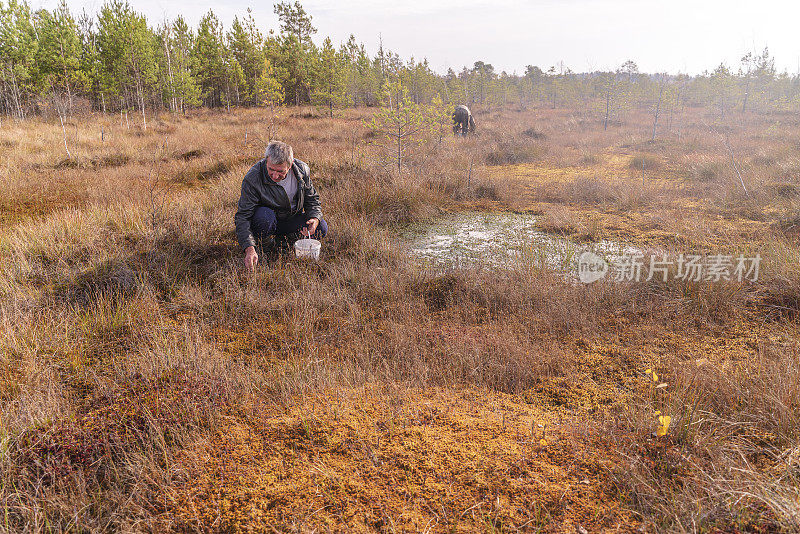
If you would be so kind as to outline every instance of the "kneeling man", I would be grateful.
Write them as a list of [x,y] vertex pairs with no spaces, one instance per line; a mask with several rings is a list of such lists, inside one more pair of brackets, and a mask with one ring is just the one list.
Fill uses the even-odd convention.
[[234,217],[237,239],[244,252],[244,264],[251,271],[259,261],[255,248],[256,241],[263,241],[272,236],[287,239],[301,235],[319,239],[327,235],[327,223],[322,219],[321,202],[311,180],[309,165],[294,158],[291,146],[279,141],[271,141],[266,149],[265,158],[254,165],[244,177],[237,211]]

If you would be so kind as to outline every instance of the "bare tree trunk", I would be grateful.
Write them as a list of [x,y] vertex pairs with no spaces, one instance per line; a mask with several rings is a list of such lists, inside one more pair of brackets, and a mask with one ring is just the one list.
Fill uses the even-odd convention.
[[663,92],[664,82],[662,77],[662,82],[660,83],[659,90],[659,94],[658,98],[657,105],[655,112],[653,128],[651,139],[651,143],[655,140],[660,109],[660,106],[662,98]]
[[610,88],[609,88],[606,93],[606,109],[604,121],[604,131],[607,130],[608,122],[609,121],[610,109],[611,92]]
[[67,114],[71,113],[73,105],[73,98],[68,79],[68,73],[66,65],[66,60],[64,52],[63,43],[59,43],[62,59],[64,66],[64,82],[68,97],[68,105],[66,111]]
[[5,76],[3,76],[3,90],[2,95],[5,102],[3,111],[10,120],[11,116],[11,111],[12,107],[9,95],[10,90],[6,81]]
[[230,87],[229,78],[226,74],[226,80],[225,78],[226,86],[226,106],[229,114],[231,110],[230,105],[231,98]]
[[398,151],[397,155],[398,171],[398,178],[401,174],[402,149],[402,127],[398,126]]
[[736,162],[733,151],[727,138],[724,138],[724,143],[726,148],[730,155],[733,167],[740,181],[740,183],[743,189],[745,194],[750,198],[750,194],[744,183],[743,178]]
[[137,89],[139,100],[140,109],[142,114],[143,120],[143,128],[146,132],[147,128],[145,105],[143,92],[143,88],[138,73],[137,74]]
[[63,140],[68,159],[72,159],[71,153],[68,148],[67,137],[64,120],[65,114],[66,113],[60,100],[53,92],[52,99],[58,113],[62,129]]
[[748,71],[746,78],[746,82],[743,101],[742,112],[743,113],[747,112],[746,111],[749,93],[750,79],[750,74]]
[[672,132],[672,127],[674,115],[675,108],[678,102],[676,101],[671,104],[668,119],[668,123],[667,128],[668,132]]
[[143,95],[141,95],[140,98],[140,105],[143,118],[143,128],[146,132],[147,129],[146,114],[146,108]]
[[21,93],[13,70],[13,66],[9,67],[9,71],[11,75],[11,88],[12,96],[16,107],[16,111],[17,117],[21,120],[25,120],[24,111],[21,104]]
[[171,65],[171,57],[168,45],[169,38],[169,34],[167,31],[164,41],[165,52],[167,60],[168,70],[168,74],[170,82],[171,111],[177,112],[177,100],[175,96],[175,84],[172,70]]
[[679,141],[682,137],[683,129],[683,113],[685,109],[684,101],[682,97],[682,92],[685,86],[681,84],[678,95],[678,100],[676,104],[680,105],[680,110],[678,116],[678,137]]

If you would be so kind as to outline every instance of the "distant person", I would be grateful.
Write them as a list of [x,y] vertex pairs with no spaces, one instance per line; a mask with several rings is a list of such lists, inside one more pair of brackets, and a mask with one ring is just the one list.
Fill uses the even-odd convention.
[[474,119],[468,107],[464,105],[460,105],[456,107],[452,117],[454,123],[453,130],[456,135],[466,136],[468,132],[474,132],[476,128]]
[[311,180],[309,165],[294,158],[292,146],[279,141],[271,141],[266,149],[265,158],[256,163],[246,174],[243,180],[237,211],[234,218],[237,239],[244,253],[244,262],[247,269],[253,270],[258,261],[255,245],[270,239],[290,245],[302,236],[308,236],[317,239],[324,237],[328,232],[327,222],[323,219],[319,196]]

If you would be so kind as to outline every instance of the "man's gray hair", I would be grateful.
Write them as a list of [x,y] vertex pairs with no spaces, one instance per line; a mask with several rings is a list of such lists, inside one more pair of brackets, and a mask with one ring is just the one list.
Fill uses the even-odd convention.
[[269,159],[271,163],[280,165],[280,164],[288,162],[291,166],[294,160],[292,147],[286,143],[276,140],[272,140],[268,145],[265,152],[265,157]]

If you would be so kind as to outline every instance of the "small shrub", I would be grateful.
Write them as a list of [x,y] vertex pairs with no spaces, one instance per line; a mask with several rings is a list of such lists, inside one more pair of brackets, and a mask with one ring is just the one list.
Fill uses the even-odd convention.
[[564,184],[566,197],[575,201],[590,204],[602,204],[614,200],[616,197],[615,193],[608,183],[595,177],[579,176],[568,183]]
[[95,168],[110,167],[118,167],[126,165],[131,161],[131,157],[127,154],[121,153],[115,153],[92,159],[92,163]]
[[725,170],[725,166],[721,162],[715,161],[710,161],[691,166],[690,176],[694,181],[703,182],[710,182],[715,180],[724,174]]
[[537,140],[544,140],[548,137],[545,134],[535,128],[531,127],[522,132],[522,134],[532,139]]
[[791,199],[795,198],[800,196],[800,189],[797,185],[789,183],[778,183],[774,184],[771,184],[765,188],[773,195],[784,198]]
[[783,231],[787,232],[793,230],[796,232],[800,231],[800,210],[789,210],[780,216],[778,224]]
[[174,157],[177,159],[182,159],[188,161],[202,156],[206,153],[201,149],[193,149],[188,151],[175,153]]
[[473,194],[475,198],[494,200],[500,200],[501,198],[500,192],[497,184],[489,182],[481,182],[474,187]]
[[71,169],[85,168],[85,163],[76,158],[64,158],[54,165],[54,169],[60,169],[73,168]]
[[594,165],[599,164],[600,160],[597,155],[593,154],[583,154],[580,160],[580,164],[588,166],[589,165]]
[[776,160],[773,156],[762,154],[754,156],[751,160],[752,164],[755,165],[767,167],[775,165]]
[[496,146],[486,155],[485,159],[486,165],[509,165],[532,162],[540,160],[547,151],[540,145],[527,145],[515,144],[503,142]]
[[637,154],[629,161],[629,168],[634,171],[640,171],[644,168],[646,170],[651,170],[658,169],[661,165],[660,159],[650,154]]
[[179,174],[176,181],[187,183],[205,182],[218,177],[232,170],[236,166],[236,161],[227,159],[215,162],[208,167],[200,168],[188,169]]

